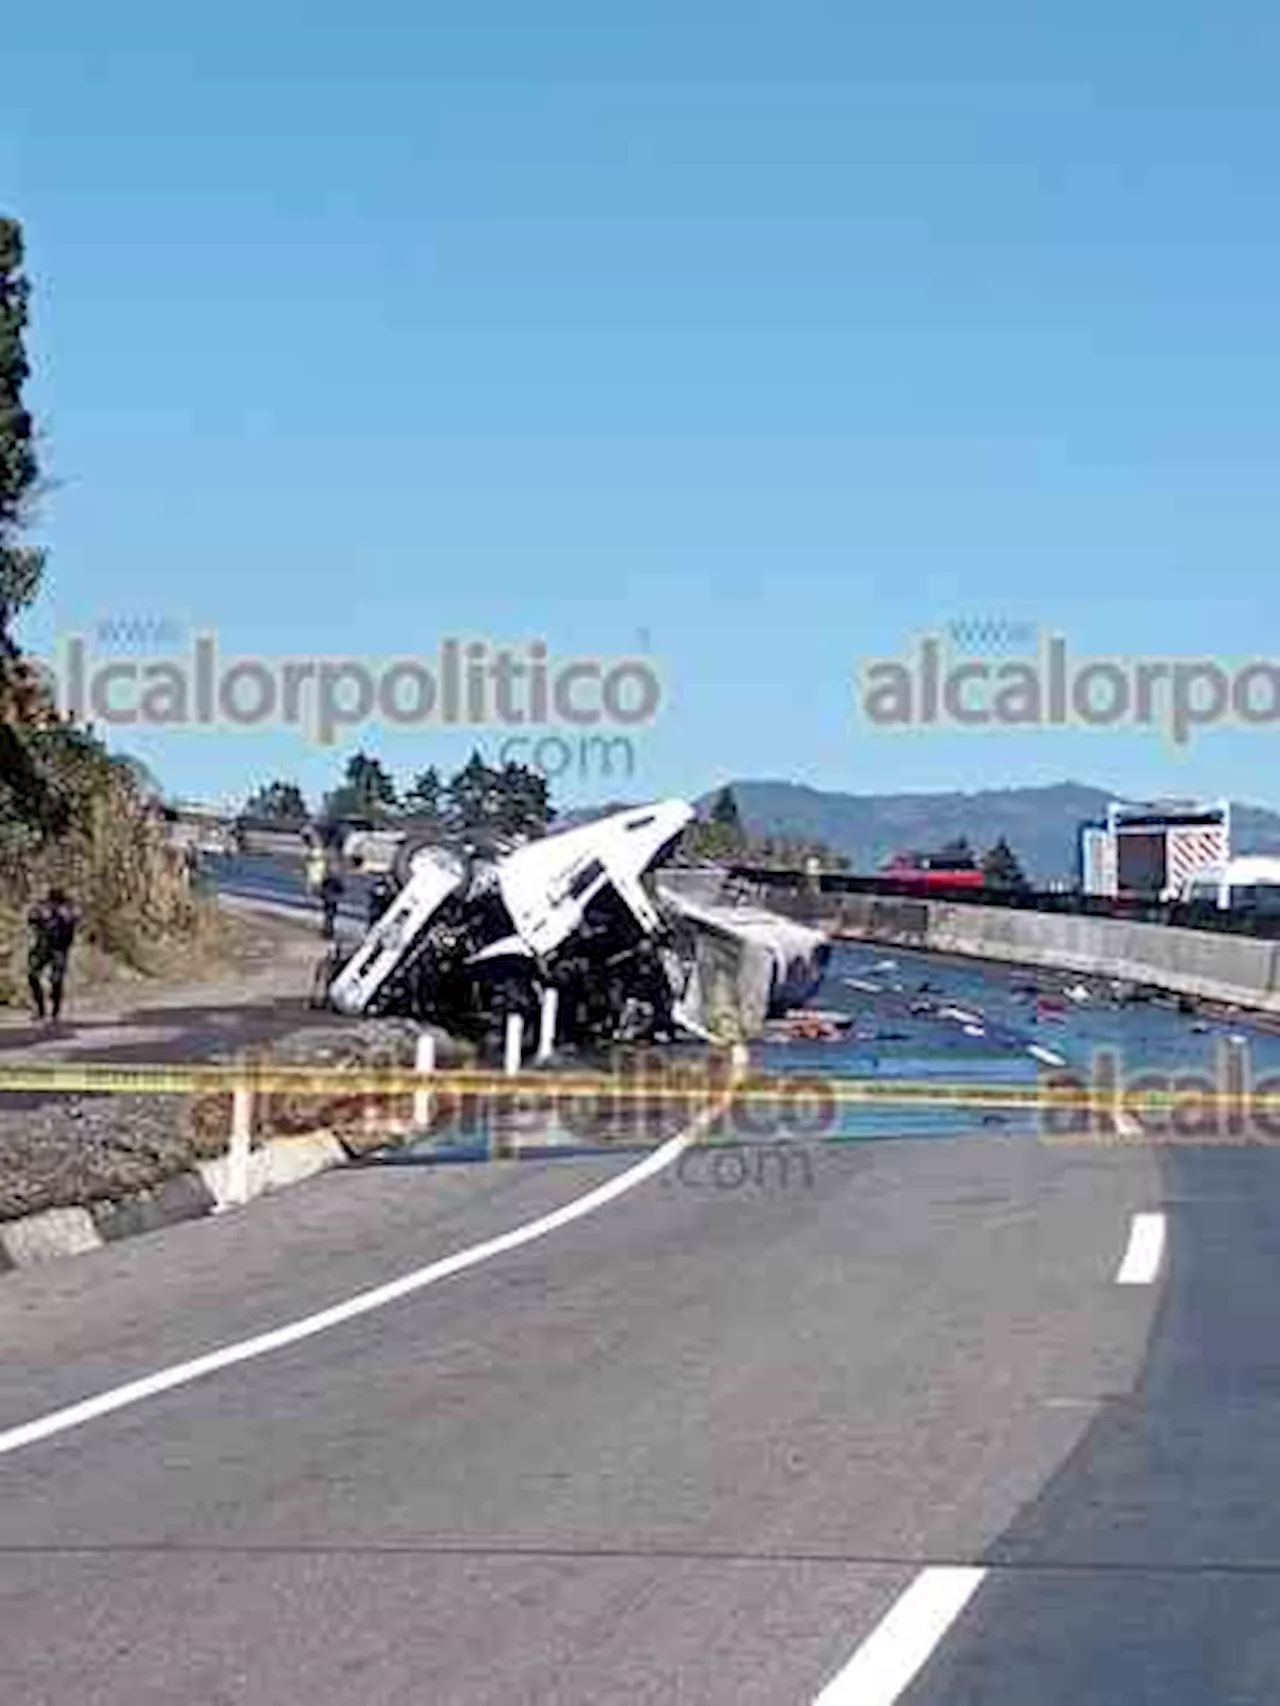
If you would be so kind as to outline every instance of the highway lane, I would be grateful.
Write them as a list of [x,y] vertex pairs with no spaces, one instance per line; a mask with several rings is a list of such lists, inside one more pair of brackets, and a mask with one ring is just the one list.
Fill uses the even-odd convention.
[[906,1706],[996,1706],[1012,1700],[1067,1706],[1086,1700],[1106,1706],[1261,1706],[1280,1698],[1280,1368],[1276,1329],[1277,1273],[1280,1269],[1280,1157],[1274,1148],[1171,1148],[1162,1156],[1172,1252],[1158,1327],[1139,1383],[1109,1400],[1069,1460],[985,1554],[992,1568],[966,1617],[904,1702]]
[[[808,1701],[890,1628],[925,1570],[980,1565],[987,1573],[903,1702],[1268,1702],[1280,1696],[1280,1560],[1270,1499],[1279,1453],[1269,1308],[1280,1245],[1274,1150],[1053,1147],[1008,1124],[970,1135],[956,1115],[916,1120],[927,1141],[855,1142],[893,1128],[881,1111],[811,1149],[812,1173],[728,1190],[673,1169],[591,1219],[329,1332],[0,1459],[0,1677],[14,1697],[52,1701],[651,1701]],[[633,1164],[630,1157],[456,1168],[403,1166],[326,1178],[216,1222],[188,1226],[0,1286],[0,1432],[87,1395],[291,1320],[542,1216]],[[1005,1077],[1033,1071],[1032,1045],[1079,1063],[1103,1047],[1137,1067],[1205,1066],[1226,1036],[1243,1035],[1256,1070],[1275,1068],[1280,1042],[1237,1017],[1206,1022],[1161,1006],[1040,1011],[1007,970],[848,947],[820,999],[859,1013],[848,1045],[771,1045],[768,1064],[808,1072]],[[1168,1240],[1153,1284],[1116,1284],[1136,1216],[1163,1213]],[[912,1012],[922,982],[933,990],[932,1012]]]
[[[724,1190],[665,1172],[590,1217],[360,1320],[0,1458],[0,1671],[8,1697],[51,1702],[388,1702],[811,1701],[926,1565],[978,1561],[1008,1532],[1139,1374],[1159,1288],[1115,1286],[1131,1219],[1160,1196],[1154,1157],[1142,1150],[1065,1149],[990,1132],[967,1138],[817,1148],[810,1183]],[[324,1177],[234,1217],[174,1228],[44,1276],[18,1274],[0,1286],[0,1427],[324,1305],[545,1213],[629,1165],[630,1159],[374,1170]]]
[[[318,918],[320,911],[317,900],[307,892],[301,860],[289,861],[263,855],[206,855],[200,861],[202,877],[222,894],[272,905]],[[344,874],[344,893],[339,906],[339,917],[354,924],[363,924],[367,917],[368,897],[374,879],[361,871],[349,871]]]

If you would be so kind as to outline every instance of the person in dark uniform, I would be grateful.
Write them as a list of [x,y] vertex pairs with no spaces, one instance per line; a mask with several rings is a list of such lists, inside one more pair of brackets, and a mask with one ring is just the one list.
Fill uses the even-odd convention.
[[387,876],[381,875],[373,883],[369,892],[367,906],[367,923],[371,929],[390,907],[395,897],[396,890],[394,885]]
[[[42,1019],[48,1014],[55,1022],[60,1016],[69,957],[79,920],[77,912],[62,888],[52,887],[44,901],[32,909],[29,915],[31,938],[28,962],[29,988],[37,1016]],[[48,999],[46,1008],[45,973],[48,973]]]
[[319,888],[319,896],[323,911],[322,936],[330,941],[334,938],[338,907],[345,888],[341,875],[330,866],[321,882]]

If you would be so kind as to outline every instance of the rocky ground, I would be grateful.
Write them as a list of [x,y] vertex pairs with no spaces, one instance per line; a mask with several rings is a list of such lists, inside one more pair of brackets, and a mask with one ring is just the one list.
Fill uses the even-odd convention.
[[[57,1027],[36,1025],[27,1015],[10,1014],[0,1026],[0,1068],[93,1061],[123,1066],[269,1059],[326,1065],[412,1064],[417,1028],[402,1021],[358,1022],[310,1009],[309,1000],[315,969],[323,949],[313,925],[275,916],[238,913],[227,920],[235,957],[203,977],[189,966],[184,975],[86,991],[69,1004],[66,1021]],[[4,1090],[0,1083],[0,1220],[51,1207],[118,1199],[144,1193],[226,1147],[230,1111],[227,1097],[136,1094],[89,1095]],[[314,1098],[273,1098],[257,1110],[257,1128],[266,1135],[318,1128],[363,1130],[371,1122],[367,1102],[345,1097],[323,1105]],[[460,1064],[465,1054],[443,1037],[437,1051],[441,1066]]]
[[[19,1092],[0,1099],[0,1221],[48,1208],[144,1195],[169,1178],[225,1151],[230,1123],[230,1096],[146,1094],[78,1095]],[[256,1061],[343,1067],[412,1065],[418,1028],[401,1021],[350,1022],[335,1018],[330,1025],[310,1025],[246,1052]],[[362,1095],[318,1097],[292,1094],[261,1097],[255,1107],[255,1136],[279,1136],[320,1129],[336,1132],[356,1150],[387,1142],[387,1133],[408,1120],[409,1099],[372,1098]],[[464,1048],[441,1035],[437,1057],[442,1066],[463,1064]],[[206,1064],[245,1058],[246,1050],[205,1052]]]

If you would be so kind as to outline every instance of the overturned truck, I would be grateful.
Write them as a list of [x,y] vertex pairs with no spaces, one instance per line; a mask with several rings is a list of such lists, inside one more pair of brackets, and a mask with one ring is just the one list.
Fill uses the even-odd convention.
[[556,993],[556,1039],[561,1045],[668,1039],[683,1033],[709,1040],[742,1039],[758,1033],[766,1020],[807,999],[819,983],[830,950],[826,935],[755,908],[732,905],[703,885],[696,896],[658,876],[694,813],[685,801],[669,800],[631,809],[505,850],[432,843],[406,846],[397,862],[398,893],[349,958],[332,963],[326,976],[328,1004],[347,1014],[408,1014],[481,1039],[503,1034],[509,1014],[520,1014],[532,1039],[549,990]]

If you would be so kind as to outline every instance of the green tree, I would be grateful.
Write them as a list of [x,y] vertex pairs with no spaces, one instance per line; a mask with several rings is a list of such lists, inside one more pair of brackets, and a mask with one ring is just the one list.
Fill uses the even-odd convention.
[[546,778],[531,768],[509,760],[501,769],[490,766],[478,751],[473,751],[466,764],[451,777],[441,796],[440,811],[445,826],[454,833],[492,835],[507,838],[537,837],[545,832],[554,815]]
[[245,802],[244,816],[296,823],[305,820],[309,815],[306,800],[297,784],[282,780],[276,780],[256,790]]
[[326,816],[331,820],[348,817],[360,818],[375,822],[384,819],[397,808],[397,796],[393,779],[380,760],[362,751],[352,756],[346,765],[342,784],[325,798]]
[[994,889],[1009,891],[1026,890],[1029,886],[1019,861],[1005,838],[1001,836],[993,846],[984,854],[981,865],[987,884]]
[[11,622],[34,601],[46,558],[40,549],[19,543],[20,532],[28,525],[40,474],[33,421],[24,403],[24,387],[30,372],[23,339],[29,316],[30,285],[23,271],[24,249],[21,225],[12,218],[0,217],[0,634],[9,649],[12,645]]
[[444,816],[449,827],[459,833],[491,831],[497,827],[502,798],[502,774],[484,761],[478,749],[473,751],[466,764],[452,776],[444,792]]
[[548,784],[545,776],[523,765],[509,761],[499,774],[496,829],[508,836],[535,837],[545,833],[554,815],[550,802]]
[[402,808],[407,814],[435,825],[443,823],[445,783],[434,765],[416,774],[402,798]]
[[45,564],[45,552],[20,542],[21,534],[28,525],[40,475],[34,425],[24,402],[24,388],[30,372],[23,338],[29,319],[30,284],[23,271],[24,247],[20,222],[0,215],[0,799],[16,818],[47,834],[62,832],[68,821],[68,805],[48,783],[20,730],[49,723],[51,709],[37,676],[21,653],[13,633],[13,622],[35,599]]

